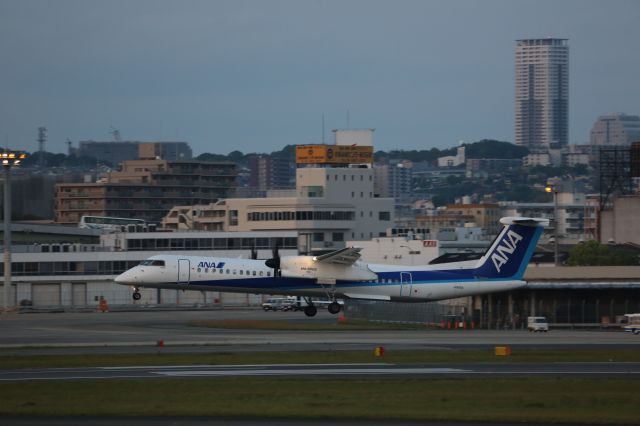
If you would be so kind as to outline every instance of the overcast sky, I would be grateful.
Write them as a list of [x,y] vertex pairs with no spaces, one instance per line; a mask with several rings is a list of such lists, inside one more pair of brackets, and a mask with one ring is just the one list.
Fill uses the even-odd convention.
[[118,128],[124,140],[177,140],[190,142],[195,154],[204,152],[227,153],[236,149],[246,152],[271,152],[289,144],[322,142],[322,114],[325,118],[326,142],[332,142],[331,129],[346,128],[348,115],[350,128],[375,128],[375,149],[421,149],[452,147],[460,141],[471,142],[486,138],[514,141],[514,55],[516,39],[550,37],[570,39],[570,142],[585,143],[597,115],[609,112],[640,114],[640,0],[543,0],[388,0],[245,0],[166,1],[156,0],[0,0],[0,137],[14,149],[37,150],[37,126],[49,128],[48,152],[65,152],[65,140],[111,140],[110,127]]

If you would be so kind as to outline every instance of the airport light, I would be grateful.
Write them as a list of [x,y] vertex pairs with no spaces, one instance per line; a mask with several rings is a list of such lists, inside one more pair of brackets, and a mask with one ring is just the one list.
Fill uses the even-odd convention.
[[11,167],[19,166],[27,156],[24,152],[6,150],[0,154],[0,157],[4,171],[4,239],[3,243],[4,251],[4,311],[6,312],[10,306],[9,300],[10,296],[11,278],[11,187]]
[[554,205],[554,262],[555,266],[559,266],[558,251],[558,188],[552,185],[545,186],[545,192],[549,193],[553,193]]

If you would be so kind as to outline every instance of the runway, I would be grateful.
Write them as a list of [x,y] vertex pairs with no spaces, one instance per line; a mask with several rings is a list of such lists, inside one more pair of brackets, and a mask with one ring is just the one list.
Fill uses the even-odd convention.
[[640,363],[592,363],[449,363],[410,365],[404,364],[400,365],[379,363],[359,364],[288,364],[266,365],[201,365],[114,367],[41,369],[33,370],[0,370],[0,382],[11,382],[53,380],[117,379],[190,378],[207,378],[265,376],[293,377],[310,376],[324,377],[328,376],[351,377],[358,376],[379,377],[408,376],[413,377],[515,377],[538,376],[573,377],[640,377]]
[[499,345],[530,347],[563,347],[567,348],[624,347],[640,347],[640,337],[618,331],[591,331],[553,330],[548,333],[531,333],[521,330],[368,330],[304,331],[238,330],[192,327],[187,324],[190,320],[246,319],[251,320],[281,320],[297,322],[336,324],[336,317],[324,312],[313,318],[308,318],[299,312],[265,312],[255,309],[240,310],[82,313],[11,314],[0,315],[0,355],[90,353],[140,353],[157,351],[157,341],[163,341],[165,353],[233,351],[305,351],[328,350],[369,350],[376,346],[384,346],[393,350],[434,350],[452,348],[489,347]]

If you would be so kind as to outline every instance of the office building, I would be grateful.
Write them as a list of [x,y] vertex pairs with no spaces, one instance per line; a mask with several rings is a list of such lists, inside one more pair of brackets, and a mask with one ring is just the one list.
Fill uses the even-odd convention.
[[617,114],[608,114],[600,116],[594,124],[590,136],[590,144],[602,146],[628,146],[632,143],[640,140],[640,117],[635,115]]
[[561,148],[568,144],[568,128],[569,64],[569,48],[567,39],[546,38],[544,39],[525,39],[517,41],[515,63],[515,143],[533,150],[538,149]]

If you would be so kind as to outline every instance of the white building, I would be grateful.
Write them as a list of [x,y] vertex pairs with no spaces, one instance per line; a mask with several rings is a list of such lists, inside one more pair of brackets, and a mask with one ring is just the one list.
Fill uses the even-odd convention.
[[373,169],[363,165],[346,167],[316,167],[298,168],[296,172],[296,189],[283,196],[262,198],[232,198],[205,205],[175,206],[163,220],[163,226],[170,229],[185,229],[240,232],[263,231],[296,231],[307,238],[307,247],[304,251],[344,248],[346,240],[368,240],[374,237],[384,236],[386,229],[392,226],[394,218],[394,200],[390,198],[378,198],[375,193]]
[[593,126],[590,136],[590,144],[602,146],[628,146],[632,143],[640,140],[640,117],[635,115],[617,114],[607,114],[599,117]]
[[363,262],[379,264],[408,265],[406,266],[426,265],[432,260],[436,258],[440,255],[439,241],[430,239],[411,239],[403,237],[380,237],[367,241],[348,241],[346,245],[362,248],[361,254]]
[[585,225],[594,214],[595,206],[587,202],[585,194],[568,192],[559,192],[557,195],[557,221],[554,221],[554,203],[511,203],[502,205],[502,216],[517,216],[545,218],[550,219],[551,228],[548,232],[548,237],[553,234],[552,228],[557,225],[559,238],[562,242],[573,243],[591,238],[591,234]]
[[457,148],[457,152],[455,156],[447,156],[438,158],[438,167],[456,167],[465,163],[465,146],[461,146]]

